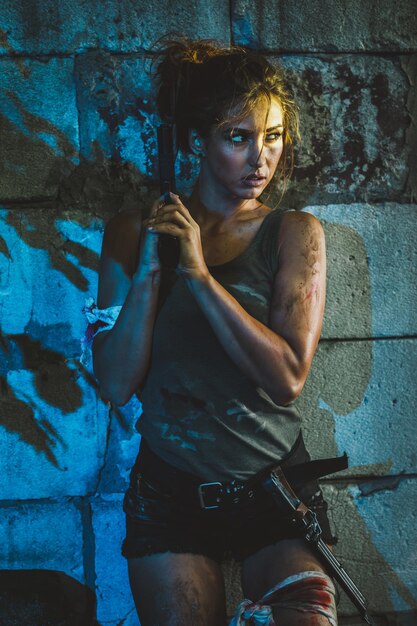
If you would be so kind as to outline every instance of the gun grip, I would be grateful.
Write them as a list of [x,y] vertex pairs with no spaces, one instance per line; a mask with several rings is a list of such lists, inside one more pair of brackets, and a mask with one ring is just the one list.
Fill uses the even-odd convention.
[[164,234],[160,234],[158,240],[158,255],[161,263],[164,268],[171,269],[175,270],[178,264],[180,255],[180,249],[178,240],[175,236]]
[[[170,191],[175,192],[175,169],[174,126],[171,124],[163,124],[158,127],[158,149],[159,165],[160,187],[161,194],[163,194],[165,203],[170,203]],[[163,268],[175,270],[178,264],[180,255],[180,248],[178,240],[173,236],[164,234],[159,236],[158,241],[158,255]]]

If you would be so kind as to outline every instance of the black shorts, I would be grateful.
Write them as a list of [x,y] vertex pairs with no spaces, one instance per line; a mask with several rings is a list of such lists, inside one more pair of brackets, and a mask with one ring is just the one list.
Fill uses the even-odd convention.
[[[124,510],[126,514],[126,536],[122,548],[122,553],[127,559],[158,553],[189,553],[207,556],[219,562],[229,553],[237,560],[242,560],[261,549],[283,539],[298,538],[302,536],[299,528],[287,517],[283,516],[270,495],[262,490],[250,503],[237,505],[235,509],[202,509],[195,506],[190,506],[158,491],[140,453],[131,473],[130,484],[124,499]],[[298,497],[311,509],[315,512],[322,530],[322,539],[329,544],[336,544],[336,538],[332,536],[327,515],[327,506],[317,480],[305,483],[297,492]],[[282,468],[311,460],[300,436],[289,456],[281,463]]]

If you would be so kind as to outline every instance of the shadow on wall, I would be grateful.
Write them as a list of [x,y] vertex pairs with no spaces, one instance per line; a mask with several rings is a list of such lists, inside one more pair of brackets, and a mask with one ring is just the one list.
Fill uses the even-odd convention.
[[[60,227],[66,222],[74,231],[79,225],[87,234],[93,218],[91,214],[97,212],[100,222],[103,214],[108,216],[110,206],[145,206],[149,203],[142,196],[156,195],[156,191],[151,192],[152,185],[145,186],[142,176],[129,166],[117,165],[100,154],[94,162],[85,160],[69,173],[69,177],[60,180],[59,192],[53,208],[39,209],[6,207],[5,225],[9,228],[9,235],[0,236],[0,255],[6,263],[2,279],[6,281],[11,265],[16,266],[20,284],[8,285],[5,291],[19,289],[33,292],[33,303],[29,320],[23,324],[17,333],[0,332],[0,389],[1,399],[0,424],[10,433],[15,433],[37,452],[43,453],[53,466],[60,470],[59,451],[68,448],[69,442],[63,441],[48,414],[48,408],[57,409],[62,416],[69,415],[82,407],[85,400],[79,381],[80,374],[89,385],[96,387],[94,379],[77,363],[80,337],[71,338],[71,318],[82,318],[81,302],[70,302],[81,305],[75,311],[55,301],[49,317],[59,321],[48,328],[37,321],[39,307],[46,306],[38,299],[43,288],[37,289],[37,281],[48,284],[48,278],[30,267],[30,258],[22,258],[19,253],[26,246],[28,251],[44,253],[51,275],[50,292],[55,290],[58,273],[72,285],[75,291],[87,294],[92,288],[85,271],[95,274],[98,269],[99,255],[84,244],[70,239],[72,235]],[[34,386],[28,391],[20,383],[17,390],[10,383],[10,373],[25,370],[30,376]],[[9,309],[10,299],[2,302],[1,314],[4,322],[19,315],[19,311]],[[44,125],[41,119],[31,116],[31,130],[35,135]],[[30,137],[20,133],[21,150],[31,151]],[[51,159],[51,149],[44,143],[44,155],[37,154],[40,161]],[[101,198],[106,198],[108,207],[101,208]],[[16,240],[24,244],[16,249]],[[18,171],[18,162],[13,163]]]
[[57,407],[63,414],[70,414],[82,406],[82,393],[75,379],[75,371],[68,367],[65,356],[57,352],[46,348],[37,340],[26,334],[22,334],[5,336],[0,334],[0,346],[1,362],[5,364],[5,370],[0,377],[2,404],[2,410],[0,416],[0,423],[7,431],[16,433],[23,441],[32,446],[38,452],[42,452],[57,469],[59,465],[55,452],[55,448],[59,442],[64,448],[66,444],[49,420],[47,415],[43,415],[40,419],[35,418],[36,410],[31,397],[23,389],[19,390],[20,399],[9,384],[6,377],[7,371],[14,369],[24,369],[31,372],[38,398],[52,407]]
[[[368,254],[362,238],[354,229],[345,225],[333,223],[324,223],[327,245],[328,277],[327,308],[324,323],[323,335],[330,338],[321,341],[304,391],[300,399],[299,408],[304,418],[306,441],[315,458],[341,454],[340,443],[348,440],[351,449],[345,451],[363,459],[363,465],[350,467],[351,480],[334,484],[338,479],[337,474],[333,481],[323,481],[330,506],[330,516],[340,540],[336,550],[347,570],[354,574],[356,567],[363,571],[363,590],[370,603],[371,610],[378,613],[390,606],[394,611],[393,592],[410,608],[417,608],[416,600],[396,571],[376,547],[366,521],[359,512],[348,482],[355,483],[355,477],[382,476],[390,471],[393,458],[381,459],[380,463],[367,463],[367,451],[378,446],[378,440],[370,441],[360,436],[361,425],[355,416],[355,410],[362,406],[374,372],[373,342],[365,339],[372,337],[371,283],[368,262]],[[396,543],[396,529],[386,527],[385,534],[392,537],[392,546]],[[343,609],[348,611],[352,608],[343,596]],[[348,341],[338,340],[334,342],[333,338],[358,338]],[[357,431],[359,436],[355,436],[352,431]],[[352,432],[346,437],[347,429]]]
[[[65,351],[70,327],[65,318],[82,316],[81,310],[68,310],[56,303],[56,311],[51,311],[51,317],[60,321],[52,328],[41,328],[36,319],[41,302],[36,301],[36,284],[29,285],[25,279],[46,281],[46,277],[33,272],[14,245],[16,239],[25,244],[28,250],[44,252],[51,270],[58,272],[79,292],[87,293],[92,287],[84,271],[97,272],[99,255],[80,241],[75,241],[60,227],[65,220],[74,230],[79,226],[87,232],[95,214],[99,220],[110,216],[116,208],[127,209],[150,206],[149,198],[158,194],[155,184],[147,179],[132,165],[122,163],[117,142],[112,142],[112,158],[107,158],[96,140],[87,147],[92,156],[77,163],[78,154],[70,137],[44,117],[29,110],[31,93],[28,88],[28,102],[24,103],[24,96],[5,90],[0,123],[2,134],[0,167],[3,191],[24,195],[31,190],[31,180],[43,179],[43,190],[34,200],[43,209],[26,208],[24,202],[7,207],[6,224],[16,235],[7,239],[0,234],[0,255],[5,261],[5,277],[11,265],[22,266],[19,276],[19,285],[7,285],[8,289],[34,290],[33,308],[28,322],[15,333],[1,332],[0,337],[0,392],[2,396],[0,423],[8,432],[15,433],[36,451],[43,453],[54,467],[60,468],[57,450],[68,448],[69,442],[63,441],[48,415],[46,407],[58,409],[63,415],[68,415],[82,407],[84,401],[82,388],[77,381],[80,375],[91,385],[95,386],[94,380],[79,365],[75,370],[68,357],[76,356]],[[94,101],[111,137],[126,117],[135,111],[140,122],[140,102],[132,103],[130,109],[117,118],[114,102],[105,105],[100,85],[96,86],[99,93]],[[15,390],[10,383],[10,372],[27,371],[33,380],[33,388],[26,392],[22,385]],[[32,68],[16,59],[15,64],[22,78],[29,81]],[[5,300],[2,312],[3,319],[15,317],[17,311],[9,310]],[[42,407],[34,405],[33,391],[34,389]],[[78,346],[79,336],[72,341]],[[58,337],[60,331],[65,339]]]
[[45,626],[49,624],[56,626],[98,626],[95,616],[95,595],[86,585],[82,585],[69,576],[61,572],[41,570],[7,570],[0,572],[0,619],[2,626],[16,626],[24,624],[32,626]]

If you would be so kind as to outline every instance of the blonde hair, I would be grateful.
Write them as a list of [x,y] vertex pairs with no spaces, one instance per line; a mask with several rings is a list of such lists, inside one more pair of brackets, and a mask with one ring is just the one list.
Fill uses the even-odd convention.
[[185,152],[190,152],[189,133],[191,129],[196,130],[203,138],[208,137],[212,129],[242,119],[263,99],[270,101],[275,99],[281,107],[283,114],[283,152],[278,167],[278,172],[284,187],[292,172],[294,159],[293,144],[295,138],[299,138],[298,110],[285,84],[285,75],[281,66],[273,65],[262,55],[255,51],[236,46],[225,47],[213,40],[193,40],[178,35],[175,39],[165,38],[160,41],[153,60],[153,73],[158,88],[157,99],[158,112],[162,120],[175,122],[177,129],[177,139],[179,148]]

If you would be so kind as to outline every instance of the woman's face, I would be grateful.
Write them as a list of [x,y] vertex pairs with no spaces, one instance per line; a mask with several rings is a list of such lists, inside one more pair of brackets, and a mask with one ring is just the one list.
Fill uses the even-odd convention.
[[283,150],[283,115],[281,107],[277,101],[273,100],[269,103],[266,99],[262,99],[248,115],[234,124],[233,123],[214,129],[204,144],[206,149],[201,163],[202,173],[201,181],[212,186],[212,190],[224,197],[240,199],[255,199],[259,197],[273,177]]

